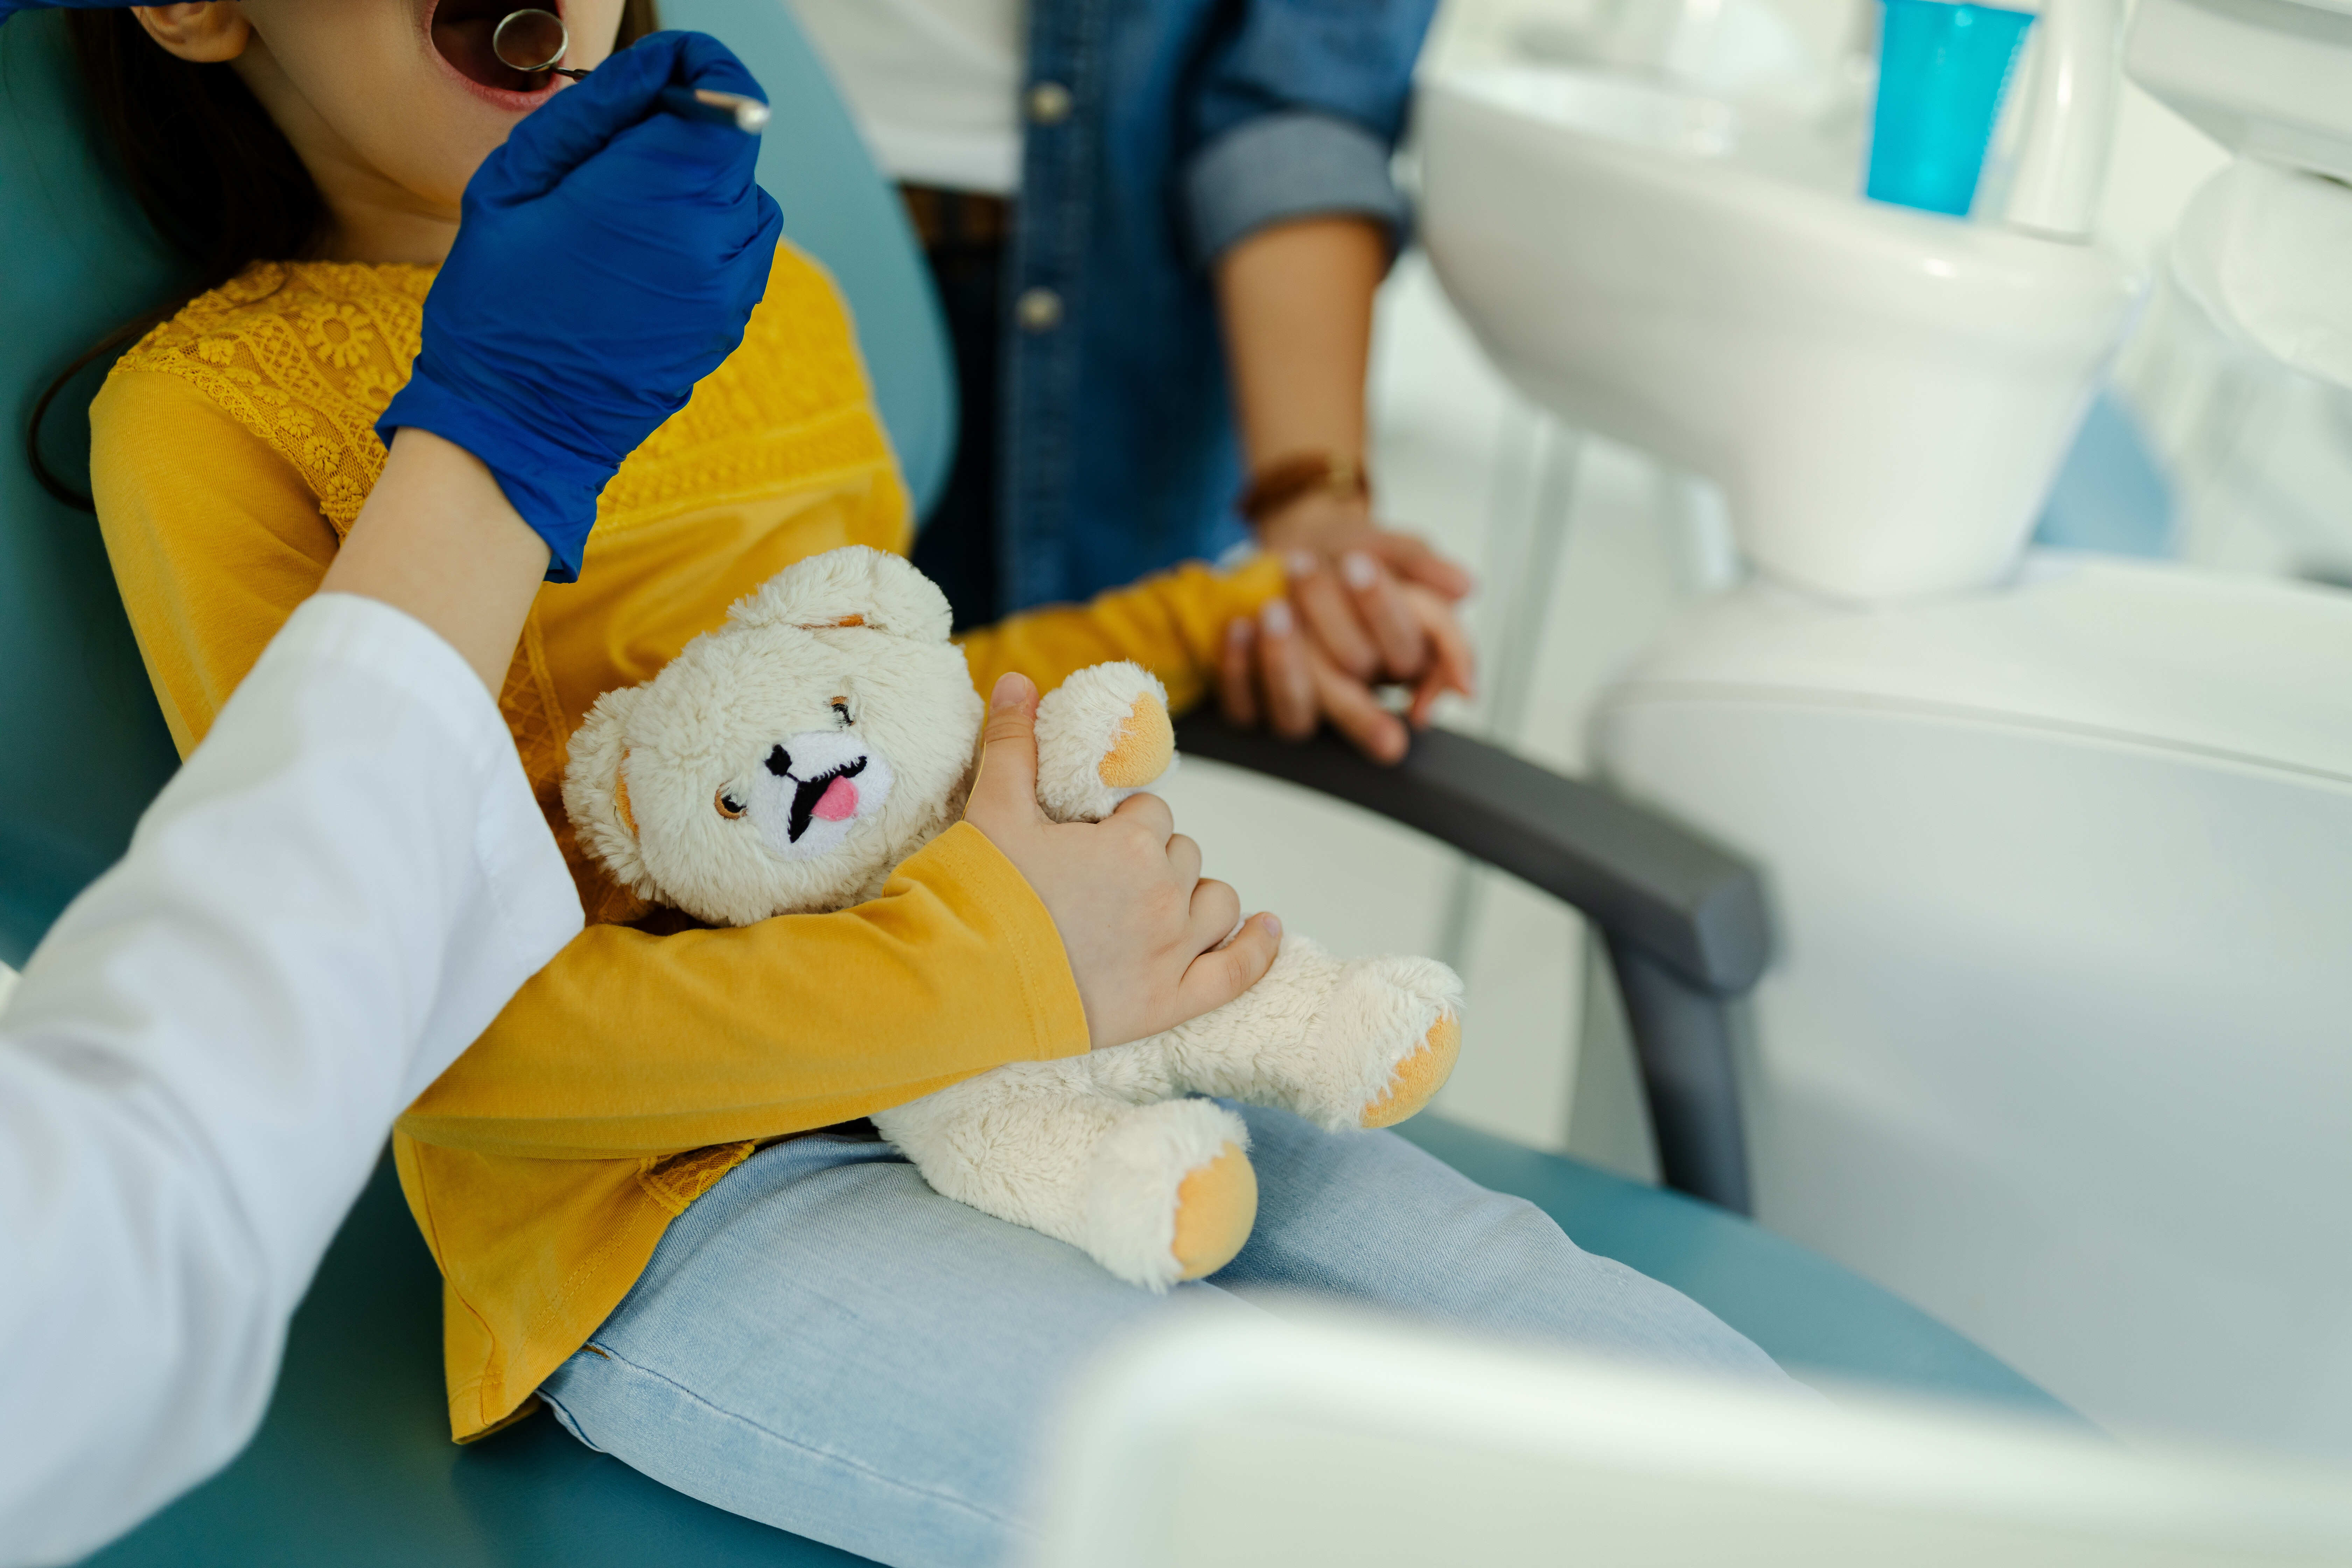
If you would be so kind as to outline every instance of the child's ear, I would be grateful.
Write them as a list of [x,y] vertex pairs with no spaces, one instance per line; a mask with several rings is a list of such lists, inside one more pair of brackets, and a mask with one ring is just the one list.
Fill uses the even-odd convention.
[[629,719],[647,693],[643,687],[608,692],[600,698],[570,742],[562,794],[566,811],[581,844],[618,882],[641,897],[654,899],[660,896],[646,868],[639,846],[639,828],[628,791],[626,766],[630,747]]
[[191,63],[226,63],[243,55],[252,37],[252,28],[240,5],[226,0],[199,0],[199,2],[134,7],[133,13],[145,31],[166,51]]

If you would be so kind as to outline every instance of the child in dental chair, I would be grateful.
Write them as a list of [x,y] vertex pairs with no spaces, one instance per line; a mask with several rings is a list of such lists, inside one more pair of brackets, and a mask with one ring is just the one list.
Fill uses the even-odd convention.
[[[1029,828],[956,827],[907,861],[883,898],[853,910],[711,931],[647,909],[573,850],[559,795],[567,738],[602,692],[644,681],[782,566],[845,543],[905,550],[908,505],[832,284],[807,258],[781,245],[740,347],[605,484],[574,581],[541,592],[500,697],[520,755],[576,870],[590,924],[402,1120],[394,1145],[406,1194],[443,1273],[451,1430],[467,1442],[547,1405],[575,1436],[706,1500],[892,1563],[993,1563],[1019,1546],[1029,1436],[1059,1382],[1093,1346],[1165,1303],[1106,1275],[1076,1250],[937,1196],[862,1119],[994,1066],[1073,1055],[1167,1026],[1149,1011],[1136,927],[1084,903],[1113,869]],[[374,428],[425,344],[462,331],[472,278],[437,277],[474,171],[553,88],[501,74],[486,44],[501,7],[456,0],[218,0],[78,17],[86,78],[160,226],[214,282],[120,362],[92,411],[94,497],[125,601],[175,739],[193,747],[272,632],[317,585],[385,459]],[[1539,1210],[1481,1190],[1388,1133],[1328,1134],[1277,1111],[1244,1110],[1262,1194],[1252,1242],[1216,1279],[1177,1291],[1245,1310],[1255,1290],[1313,1290],[1475,1330],[1770,1378],[1763,1355],[1684,1297],[1576,1248]],[[1080,606],[1042,610],[971,635],[962,648],[980,689],[1017,670],[1047,686],[1080,666],[1129,658],[1153,670],[1180,707],[1210,689],[1225,625],[1281,592],[1278,568],[1264,563],[1228,574],[1190,566]],[[651,26],[644,0],[572,0],[573,66],[593,67]],[[1191,885],[1198,857],[1157,812],[1161,875]],[[1018,746],[1028,700],[1013,681],[990,728]]]

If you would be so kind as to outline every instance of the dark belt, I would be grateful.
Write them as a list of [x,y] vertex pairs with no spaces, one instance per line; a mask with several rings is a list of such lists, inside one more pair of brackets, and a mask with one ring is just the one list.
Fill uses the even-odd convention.
[[1001,245],[1011,237],[1013,224],[1013,204],[994,195],[912,184],[901,184],[898,188],[917,234],[928,250],[946,247]]

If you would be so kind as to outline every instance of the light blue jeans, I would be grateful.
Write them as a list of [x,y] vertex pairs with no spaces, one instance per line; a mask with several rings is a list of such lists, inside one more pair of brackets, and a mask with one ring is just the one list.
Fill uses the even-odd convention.
[[[938,1196],[888,1143],[826,1134],[772,1145],[730,1173],[669,1227],[645,1274],[586,1347],[562,1365],[540,1391],[572,1434],[668,1486],[720,1507],[904,1568],[1002,1563],[1026,1547],[1023,1484],[1040,1420],[1067,1376],[1097,1345],[1169,1302],[1116,1280],[1075,1248]],[[1297,1289],[1488,1334],[1745,1377],[1784,1378],[1764,1353],[1688,1299],[1614,1262],[1582,1252],[1533,1205],[1482,1189],[1391,1132],[1328,1134],[1283,1112],[1236,1106],[1248,1121],[1262,1199],[1252,1239],[1213,1281],[1178,1289],[1223,1310],[1255,1311],[1250,1293]]]

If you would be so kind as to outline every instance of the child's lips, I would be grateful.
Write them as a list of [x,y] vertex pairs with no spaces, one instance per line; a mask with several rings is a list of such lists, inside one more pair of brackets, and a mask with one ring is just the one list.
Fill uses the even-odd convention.
[[[511,0],[426,0],[423,20],[427,41],[441,66],[474,94],[509,111],[527,112],[544,101],[565,82],[550,72],[520,72],[499,59],[491,43],[498,23],[518,7]],[[561,0],[537,0],[541,8],[562,14]]]

